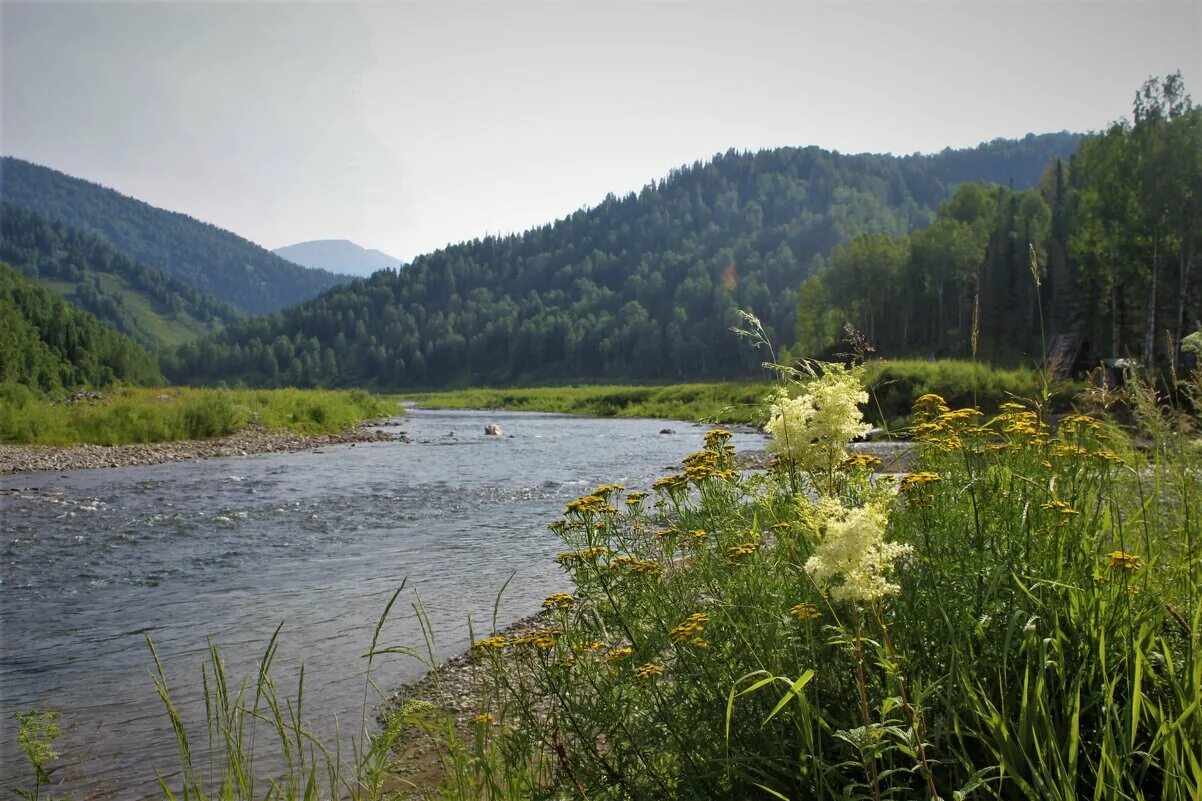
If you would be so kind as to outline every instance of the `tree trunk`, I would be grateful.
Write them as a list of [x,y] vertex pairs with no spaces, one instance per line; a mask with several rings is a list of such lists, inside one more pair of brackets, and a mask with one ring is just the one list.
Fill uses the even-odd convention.
[[1178,293],[1177,329],[1174,341],[1174,349],[1173,358],[1175,362],[1179,357],[1182,338],[1186,335],[1185,305],[1188,292],[1188,278],[1192,267],[1193,251],[1193,241],[1189,240],[1188,245],[1181,248],[1180,261],[1180,271]]
[[1118,310],[1117,289],[1117,277],[1114,272],[1112,259],[1112,269],[1110,279],[1111,323],[1112,351],[1111,359],[1116,359],[1120,358],[1120,339],[1121,335]]
[[1157,266],[1158,260],[1158,237],[1154,235],[1153,240],[1153,256],[1146,317],[1144,352],[1144,369],[1151,370],[1154,356],[1154,348],[1157,282],[1158,272]]

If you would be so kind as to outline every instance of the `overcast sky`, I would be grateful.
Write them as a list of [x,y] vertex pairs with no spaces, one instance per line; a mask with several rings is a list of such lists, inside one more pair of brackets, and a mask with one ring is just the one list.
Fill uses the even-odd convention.
[[1188,88],[1202,101],[1202,0],[1179,2],[923,2],[537,3],[400,2],[387,4],[267,2],[26,4],[3,1],[0,10],[0,149],[235,231],[269,248],[320,238],[347,238],[406,259],[454,241],[525,229],[641,186],[678,166],[725,150],[813,144],[846,152],[924,152],[1035,132],[1097,129],[1128,113],[1135,90],[1146,77],[1182,69]]

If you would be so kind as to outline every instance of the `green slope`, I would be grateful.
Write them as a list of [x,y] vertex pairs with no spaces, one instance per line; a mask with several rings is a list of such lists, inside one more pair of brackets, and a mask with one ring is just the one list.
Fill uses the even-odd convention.
[[89,387],[102,387],[117,381],[141,385],[162,381],[155,359],[130,339],[113,331],[91,315],[73,306],[51,291],[29,280],[0,261],[0,385],[22,384],[40,392],[51,393]]
[[5,202],[37,212],[52,220],[91,230],[133,260],[157,268],[187,284],[250,313],[261,313],[280,309],[312,297],[349,277],[295,265],[232,233],[182,214],[163,210],[110,189],[42,166],[11,157],[0,158],[0,184]]
[[383,273],[330,290],[318,298],[269,317],[246,320],[180,350],[178,363],[166,367],[180,381],[244,380],[258,384],[423,386],[581,379],[674,381],[753,374],[765,356],[729,334],[739,308],[755,311],[776,343],[788,342],[795,327],[798,287],[835,246],[866,230],[897,235],[925,226],[959,183],[969,178],[1032,187],[1050,159],[1070,156],[1080,137],[1066,133],[987,143],[976,149],[924,156],[846,155],[814,148],[784,148],[754,153],[731,152],[680,170],[623,198],[611,196],[596,206],[518,235],[469,241],[418,258],[401,273]]
[[50,221],[34,212],[5,203],[0,208],[0,257],[28,277],[33,278],[149,349],[172,348],[217,330],[243,316],[236,308],[205,294],[157,269],[130,260],[93,232]]

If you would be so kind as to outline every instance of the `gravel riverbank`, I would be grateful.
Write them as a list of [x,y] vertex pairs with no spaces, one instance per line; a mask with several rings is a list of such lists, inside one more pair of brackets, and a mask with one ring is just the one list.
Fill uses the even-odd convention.
[[400,440],[404,435],[377,430],[378,421],[334,434],[302,435],[286,430],[270,431],[260,426],[249,426],[240,432],[223,438],[109,446],[94,445],[56,446],[0,444],[0,474],[33,471],[87,469],[147,465],[168,462],[306,450],[326,446]]

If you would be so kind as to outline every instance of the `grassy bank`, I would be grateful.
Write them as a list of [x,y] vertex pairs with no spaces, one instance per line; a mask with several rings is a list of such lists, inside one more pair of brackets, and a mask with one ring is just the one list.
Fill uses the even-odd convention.
[[396,414],[401,411],[394,401],[362,391],[306,390],[291,389],[257,390],[199,389],[187,388],[123,388],[107,390],[97,399],[82,398],[71,403],[48,400],[19,385],[0,386],[0,442],[15,444],[68,445],[83,444],[110,445],[204,439],[236,433],[254,422],[270,430],[286,429],[302,434],[332,433],[348,428],[363,420]]
[[634,417],[685,420],[706,420],[731,423],[760,423],[761,401],[772,385],[764,382],[726,383],[697,383],[663,386],[607,385],[492,389],[481,388],[403,396],[432,408],[455,409],[498,409],[573,414],[607,417]]
[[[776,384],[767,381],[699,383],[662,386],[607,385],[493,389],[481,388],[405,396],[432,408],[463,409],[497,409],[576,414],[609,417],[633,417],[707,421],[721,423],[762,424],[766,419],[765,397],[775,389]],[[900,425],[908,415],[913,398],[928,393],[940,394],[956,405],[975,405],[994,412],[1002,403],[1015,398],[1038,398],[1043,383],[1039,372],[1027,369],[1002,369],[979,363],[950,360],[932,361],[906,360],[870,363],[866,379],[874,397],[865,410],[872,422]]]

